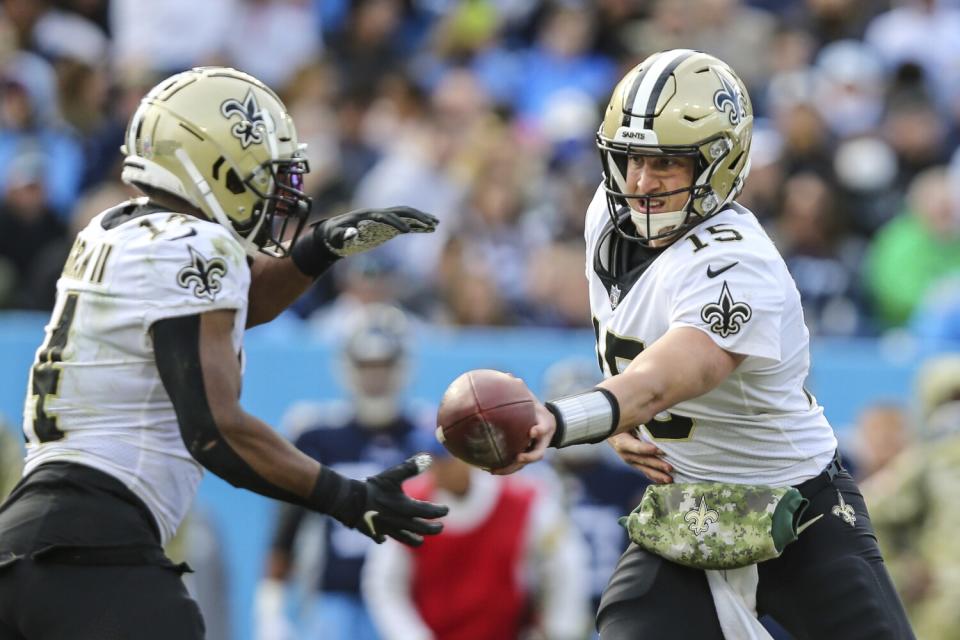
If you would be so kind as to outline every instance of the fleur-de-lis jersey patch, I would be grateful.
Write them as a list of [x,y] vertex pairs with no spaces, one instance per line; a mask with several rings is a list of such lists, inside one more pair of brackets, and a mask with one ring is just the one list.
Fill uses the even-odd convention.
[[831,511],[833,515],[837,516],[852,527],[855,526],[856,520],[856,514],[853,507],[845,503],[841,493],[838,490],[837,494],[838,500],[838,504],[833,507]]
[[701,319],[710,325],[710,330],[724,338],[737,333],[741,330],[743,324],[749,321],[752,316],[752,308],[744,302],[737,302],[733,298],[726,281],[724,281],[719,299],[715,302],[706,304],[701,310]]
[[244,149],[254,143],[259,144],[263,142],[263,132],[266,127],[264,116],[252,89],[249,89],[242,103],[234,98],[228,99],[221,104],[221,114],[228,119],[237,116],[241,119],[234,123],[230,132],[239,140]]
[[203,298],[213,301],[222,288],[221,278],[227,273],[227,267],[225,261],[218,257],[208,259],[195,250],[192,246],[188,245],[191,261],[180,270],[177,275],[177,283],[185,289],[192,289],[192,293],[199,298]]
[[704,499],[702,496],[697,509],[692,509],[685,513],[684,519],[688,524],[688,529],[697,536],[709,530],[710,524],[718,522],[719,518],[718,512],[712,509],[708,509]]

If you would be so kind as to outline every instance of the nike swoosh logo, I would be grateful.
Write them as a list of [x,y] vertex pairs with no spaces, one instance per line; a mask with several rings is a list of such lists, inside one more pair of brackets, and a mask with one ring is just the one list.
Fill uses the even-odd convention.
[[797,534],[798,536],[805,530],[814,523],[822,518],[824,514],[820,514],[814,518],[813,518],[799,526],[797,530]]
[[176,237],[165,239],[168,241],[173,241],[182,239],[197,235],[197,230],[191,228],[188,232]]
[[375,516],[379,515],[379,512],[375,510],[367,510],[363,516],[363,520],[367,526],[371,534],[375,537],[377,536],[375,525],[373,520]]
[[713,269],[712,266],[708,265],[707,270],[707,278],[714,278],[730,269],[739,264],[739,260],[734,262],[729,264],[716,270]]

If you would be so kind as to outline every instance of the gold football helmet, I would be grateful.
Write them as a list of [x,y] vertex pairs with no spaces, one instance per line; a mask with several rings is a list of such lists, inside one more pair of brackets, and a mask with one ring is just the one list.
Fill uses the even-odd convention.
[[[728,65],[713,56],[692,50],[678,49],[655,53],[627,73],[614,90],[597,135],[597,144],[602,158],[604,187],[607,194],[608,210],[617,231],[626,238],[644,243],[655,240],[677,236],[706,218],[719,212],[740,193],[749,170],[749,157],[753,120],[752,106],[744,84]],[[629,194],[626,182],[628,157],[640,154],[657,154],[695,157],[694,179],[689,188],[654,194]],[[684,192],[690,193],[682,210],[654,214],[644,213],[628,206],[628,199],[648,200]],[[621,224],[627,214],[631,216],[638,235],[625,231]]]
[[290,116],[278,96],[256,78],[231,68],[201,67],[172,76],[149,91],[130,120],[125,138],[122,179],[150,195],[158,191],[174,195],[202,211],[208,218],[226,227],[251,256],[259,250],[272,255],[285,255],[284,241],[293,242],[302,230],[310,211],[310,198],[302,192],[303,175],[310,171]]

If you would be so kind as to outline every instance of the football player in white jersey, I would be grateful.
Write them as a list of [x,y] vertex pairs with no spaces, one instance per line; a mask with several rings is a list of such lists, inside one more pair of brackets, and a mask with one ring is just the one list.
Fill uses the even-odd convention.
[[[604,179],[586,213],[586,268],[599,362],[607,378],[593,390],[538,405],[538,422],[531,430],[532,448],[502,473],[509,473],[542,457],[547,446],[561,447],[607,439],[623,460],[655,482],[717,482],[797,487],[810,502],[803,520],[814,523],[779,558],[758,564],[754,614],[771,614],[798,639],[914,637],[885,569],[862,497],[836,456],[836,438],[818,403],[803,386],[809,368],[808,337],[796,288],[779,253],[752,213],[734,202],[748,174],[753,116],[747,90],[732,68],[714,57],[688,49],[657,52],[626,74],[615,89],[597,135]],[[725,635],[704,571],[678,565],[631,544],[620,560],[601,601],[597,623],[602,639],[653,638],[719,639]],[[748,636],[729,632],[726,640]]]
[[160,83],[143,98],[126,131],[123,179],[146,194],[100,213],[78,236],[58,282],[56,306],[30,374],[23,425],[28,447],[23,478],[0,509],[0,639],[202,639],[203,621],[179,578],[186,567],[172,565],[160,547],[174,534],[189,506],[205,467],[236,486],[330,515],[379,542],[391,537],[414,546],[441,530],[441,524],[425,520],[444,515],[446,508],[409,499],[399,485],[429,464],[428,456],[416,456],[363,482],[345,478],[302,453],[239,405],[244,329],[273,319],[337,259],[375,247],[401,233],[434,231],[436,218],[407,207],[356,211],[327,219],[303,232],[311,206],[301,184],[308,167],[292,121],[279,97],[255,78],[230,68],[204,67],[178,74]]

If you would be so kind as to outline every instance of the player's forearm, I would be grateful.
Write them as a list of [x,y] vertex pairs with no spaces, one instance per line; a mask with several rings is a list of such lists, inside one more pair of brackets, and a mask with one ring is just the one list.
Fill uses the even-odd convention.
[[[319,463],[301,452],[264,422],[241,410],[233,420],[225,424],[218,424],[219,430],[227,444],[252,471],[256,476],[270,484],[304,499],[310,495],[316,481],[320,467]],[[255,490],[255,487],[243,487]]]
[[611,377],[597,385],[612,392],[619,403],[620,419],[615,434],[630,430],[653,419],[659,413],[669,409],[680,402],[701,396],[714,388],[730,375],[743,358],[725,351],[699,330],[685,327],[672,330],[633,360],[623,373]]
[[220,310],[203,314],[164,319],[156,322],[151,329],[157,369],[174,409],[184,445],[191,456],[206,468],[234,485],[270,497],[335,515],[357,483],[342,477],[303,454],[264,423],[239,408],[240,371],[230,334],[234,311]]
[[248,328],[271,321],[301,296],[313,283],[315,279],[301,272],[291,259],[261,255],[256,257],[251,268],[251,279],[247,323]]
[[[300,452],[263,422],[238,409],[235,416],[225,417],[222,409],[216,413],[205,411],[196,403],[190,403],[193,408],[188,412],[181,408],[177,412],[182,437],[189,453],[205,468],[236,487],[243,488],[268,497],[299,505],[309,505],[320,471],[320,464]],[[183,393],[178,393],[174,401],[175,406],[183,407]]]
[[665,393],[660,380],[655,377],[646,377],[640,374],[625,372],[602,381],[598,386],[611,392],[616,399],[620,410],[619,421],[612,435],[633,429],[638,425],[643,424],[652,419],[659,412],[666,409],[664,398]]
[[640,366],[602,381],[598,386],[612,392],[618,401],[620,413],[619,422],[613,434],[632,430],[639,425],[648,423],[658,414],[685,400],[697,397],[713,388],[694,371],[687,374],[675,375],[658,370],[654,367]]
[[224,419],[221,414],[210,423],[188,418],[178,409],[178,419],[184,440],[191,455],[206,468],[233,485],[272,498],[330,515],[350,526],[354,526],[365,499],[366,491],[364,483],[345,477],[326,467],[299,451],[260,420],[240,410],[235,417]]

